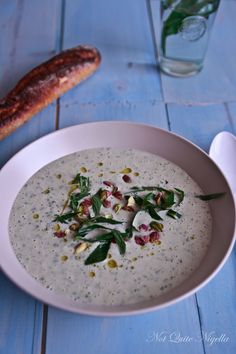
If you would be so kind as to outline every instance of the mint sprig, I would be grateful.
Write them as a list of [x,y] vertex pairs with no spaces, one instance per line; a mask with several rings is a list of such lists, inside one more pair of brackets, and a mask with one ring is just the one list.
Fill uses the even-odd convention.
[[[193,16],[201,16],[207,19],[213,13],[217,11],[219,4],[220,0],[180,0],[170,13],[168,17],[163,22],[161,37],[161,47],[163,56],[167,55],[166,50],[166,45],[167,37],[171,35],[176,35],[179,31],[182,25],[183,20],[188,17]],[[163,11],[170,9],[174,5],[175,1],[171,0],[162,0]]]

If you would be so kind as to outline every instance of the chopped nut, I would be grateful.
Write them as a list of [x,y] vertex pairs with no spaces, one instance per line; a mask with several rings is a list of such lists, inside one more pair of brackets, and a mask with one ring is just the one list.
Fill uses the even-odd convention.
[[149,238],[150,236],[150,242],[152,243],[156,243],[154,242],[159,241],[160,236],[158,232],[156,231],[154,231],[150,233]]
[[65,231],[59,231],[61,230],[54,232],[54,236],[58,238],[64,238],[66,235]]
[[111,194],[112,193],[106,190],[101,190],[99,194],[99,196],[101,200],[102,201],[103,201],[108,198]]
[[113,183],[109,181],[103,181],[103,184],[109,187],[113,187]]
[[111,206],[111,201],[110,201],[106,199],[105,200],[104,199],[102,203],[105,208],[110,208]]
[[70,225],[69,228],[71,231],[76,231],[80,228],[80,224],[78,223],[74,223]]
[[120,204],[115,204],[113,207],[114,212],[117,214],[118,214],[122,207],[122,205]]
[[140,231],[146,231],[144,232],[148,231],[148,225],[144,224],[140,224],[138,228]]
[[60,224],[55,224],[53,228],[53,229],[55,232],[60,231],[61,227],[60,228]]
[[130,212],[134,212],[134,208],[131,206],[125,205],[127,206],[122,207],[123,210]]
[[123,181],[127,183],[131,183],[131,178],[127,175],[123,175],[122,180],[123,178]]
[[130,196],[128,199],[127,206],[133,207],[134,205],[135,207],[136,202],[135,204],[135,200],[133,196]]
[[147,243],[149,242],[149,236],[147,235],[145,236],[135,236],[135,243],[141,246],[143,246]]
[[121,192],[117,190],[117,191],[114,192],[114,190],[112,193],[115,198],[119,200],[122,200],[123,197]]
[[157,232],[162,232],[163,230],[164,225],[161,223],[154,221],[153,220],[150,224],[150,227],[154,230],[159,231]]
[[74,247],[74,252],[75,254],[79,254],[88,248],[88,247],[87,243],[83,242],[78,244]]
[[86,173],[87,172],[87,168],[85,167],[81,167],[80,170],[82,173]]

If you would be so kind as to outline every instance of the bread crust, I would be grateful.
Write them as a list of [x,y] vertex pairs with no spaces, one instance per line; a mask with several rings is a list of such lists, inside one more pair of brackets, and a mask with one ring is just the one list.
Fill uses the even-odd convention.
[[36,67],[25,75],[9,93],[4,98],[0,100],[0,141],[6,137],[44,108],[53,101],[78,84],[92,74],[98,67],[101,61],[101,56],[99,52],[96,48],[85,46],[79,46],[66,50],[60,53],[49,60]]

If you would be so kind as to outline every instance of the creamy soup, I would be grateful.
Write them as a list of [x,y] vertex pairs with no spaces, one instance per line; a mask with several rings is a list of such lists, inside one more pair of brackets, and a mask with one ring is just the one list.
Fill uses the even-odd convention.
[[[101,148],[82,151],[63,157],[45,166],[29,179],[17,196],[12,209],[9,222],[10,239],[17,258],[28,273],[49,290],[70,298],[79,303],[86,303],[115,305],[135,303],[155,298],[177,286],[190,276],[199,265],[206,252],[210,239],[212,222],[208,203],[195,197],[203,193],[200,188],[190,176],[178,166],[156,155],[132,149],[127,150],[108,148]],[[126,230],[132,228],[133,233],[131,238],[125,238],[125,251],[121,252],[118,242],[110,242],[105,259],[86,265],[85,262],[91,254],[103,242],[85,242],[85,248],[82,238],[74,239],[83,221],[96,216],[96,208],[91,203],[91,198],[94,194],[102,200],[98,207],[100,216],[121,222],[120,224],[101,224],[108,229],[94,229],[84,235],[85,239],[91,240],[99,235],[108,233],[115,229],[124,234]],[[75,176],[79,174],[89,181],[89,191],[73,208],[78,210],[78,214],[62,222],[54,217],[71,213],[70,197],[80,192],[80,187],[75,182]],[[174,191],[175,202],[171,207],[163,208],[158,206],[163,195],[173,196],[170,191]],[[145,198],[153,206],[160,219],[140,206],[138,201]],[[86,214],[81,207],[81,203],[86,206]]]

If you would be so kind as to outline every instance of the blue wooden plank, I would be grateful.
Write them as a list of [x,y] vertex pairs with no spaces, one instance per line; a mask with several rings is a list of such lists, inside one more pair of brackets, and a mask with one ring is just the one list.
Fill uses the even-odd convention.
[[197,293],[197,300],[199,307],[201,321],[205,348],[205,353],[208,354],[236,353],[236,340],[235,336],[236,320],[236,306],[235,302],[236,286],[236,248],[234,248],[233,252],[221,271],[217,275],[206,287]]
[[[234,353],[236,349],[235,329],[236,323],[236,308],[235,304],[236,282],[236,248],[234,250],[223,268],[217,276],[203,289],[197,293],[197,301],[199,308],[200,319],[202,328],[202,338],[206,354]],[[168,110],[171,130],[188,138],[205,150],[208,151],[211,142],[215,135],[223,130],[235,132],[235,117],[234,113],[235,105],[230,105],[229,109],[224,105],[196,106],[181,106],[170,104]]]
[[[61,0],[53,0],[49,2],[45,0],[40,1],[18,0],[9,1],[5,0],[1,2],[0,21],[1,34],[0,41],[0,65],[1,69],[0,74],[1,85],[0,90],[0,95],[3,96],[14,86],[20,77],[33,67],[50,57],[58,48],[58,31],[60,34],[60,22]],[[1,316],[0,333],[0,353],[7,354],[38,354],[41,352],[42,328],[42,304],[23,292],[17,288],[1,274],[0,277],[0,312]],[[22,147],[44,134],[53,130],[55,125],[55,104],[49,107],[43,112],[39,114],[9,137],[0,142],[0,166]]]
[[80,43],[89,44],[95,46],[101,51],[102,57],[102,64],[100,70],[88,81],[69,92],[60,101],[70,103],[75,101],[79,103],[98,102],[125,101],[134,102],[144,102],[147,100],[157,100],[161,102],[162,98],[159,75],[155,75],[157,70],[155,57],[150,32],[145,0],[139,0],[138,3],[132,0],[111,1],[103,0],[90,0],[89,5],[87,0],[80,0],[75,2],[71,1],[66,2],[66,16],[64,24],[65,28],[63,44],[64,48],[72,47]]
[[[162,79],[164,100],[169,103],[177,103],[181,104],[192,103],[219,103],[232,101],[236,101],[236,78],[235,63],[236,51],[235,30],[236,4],[234,0],[229,0],[225,1],[221,1],[220,7],[215,21],[205,62],[203,71],[195,76],[188,78],[173,78],[163,74],[161,75]],[[153,23],[155,28],[156,38],[158,38],[157,26],[159,14],[159,1],[151,0]]]
[[[41,326],[42,320],[41,316],[42,312],[42,305],[36,302],[32,297],[28,296],[11,282],[0,272],[0,314],[1,318],[0,331],[0,353],[5,354],[23,354],[21,353],[32,354],[32,348],[34,347],[33,354],[40,353],[41,337]],[[37,333],[34,331],[37,327]],[[35,316],[36,312],[38,316]]]
[[199,354],[203,353],[203,346],[198,321],[198,316],[196,308],[194,296],[183,302],[164,310],[157,311],[152,313],[132,317],[112,318],[102,318],[76,315],[50,308],[48,323],[46,354],[65,354],[69,353],[84,354],[82,353],[91,354],[97,352],[105,354],[125,354],[130,353],[141,354],[145,353],[152,354],[160,353],[177,354],[190,353],[195,354]]
[[97,121],[107,120],[134,121],[147,124],[155,125],[164,129],[168,129],[168,125],[166,115],[165,105],[162,103],[153,101],[153,104],[147,103],[131,103],[127,101],[125,102],[118,101],[109,104],[103,103],[97,104],[91,102],[87,104],[64,104],[60,106],[60,113],[61,121],[60,127],[63,127],[76,124]]
[[11,44],[15,42],[14,41],[15,33],[17,29],[17,24],[20,22],[16,20],[19,19],[20,13],[18,13],[19,8],[16,1],[3,0],[3,2],[1,2],[0,21],[1,36],[0,39],[0,51],[1,55],[0,58],[1,62],[0,79],[0,98],[9,90],[11,86],[14,82],[14,79],[10,73],[10,69],[8,72],[7,70],[12,59],[14,52],[14,45]]
[[[0,93],[3,97],[26,72],[52,56],[58,50],[59,44],[58,31],[60,34],[60,22],[61,0],[54,0],[49,3],[46,0],[38,2],[37,0],[29,1],[5,1],[3,7],[1,4],[0,19],[0,27],[1,29],[0,46],[1,53],[5,53],[0,58],[1,70],[0,74],[1,86]],[[55,129],[55,104],[53,104],[42,113],[40,113],[9,137],[0,143],[0,167],[4,163],[21,148],[41,136]]]
[[[159,76],[156,66],[148,18],[148,14],[145,1],[134,2],[122,0],[117,3],[104,1],[90,1],[90,7],[86,1],[66,2],[65,16],[64,48],[73,46],[79,42],[88,43],[96,46],[101,50],[103,57],[103,63],[99,71],[91,78],[60,99],[60,107],[59,126],[63,127],[73,124],[92,121],[107,120],[128,120],[148,123],[167,129],[168,125],[165,107],[161,99]],[[195,298],[190,298],[169,309],[141,316],[121,318],[95,318],[71,314],[49,307],[48,314],[46,349],[47,354],[62,354],[74,351],[78,353],[92,353],[99,351],[105,354],[110,352],[119,354],[131,352],[140,353],[147,352],[151,354],[159,351],[163,353],[183,353],[183,344],[175,343],[173,336],[191,337],[186,347],[193,353],[203,353],[203,345],[201,341],[195,342],[195,338],[199,338],[201,334]],[[160,339],[166,332],[166,339]],[[173,332],[172,341],[169,337]]]
[[193,142],[208,152],[210,145],[212,140],[216,134],[223,130],[228,131],[232,131],[232,124],[228,116],[227,111],[225,106],[221,104],[211,105],[186,105],[168,104],[168,108],[170,124],[171,130],[181,135],[186,137]]
[[41,136],[42,136],[53,131],[56,125],[55,120],[56,105],[57,104],[53,103],[43,111],[34,116],[31,121],[25,124],[19,128],[12,134],[6,138],[2,141],[0,141],[0,168],[18,151],[25,146],[30,143],[34,141]]

